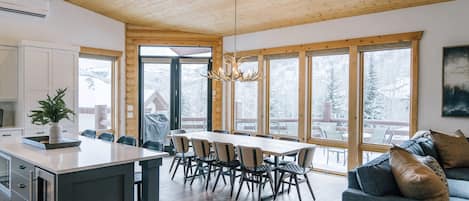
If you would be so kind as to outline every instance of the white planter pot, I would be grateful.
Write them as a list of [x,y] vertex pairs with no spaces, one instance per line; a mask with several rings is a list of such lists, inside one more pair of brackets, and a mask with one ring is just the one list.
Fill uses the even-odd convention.
[[59,142],[62,136],[61,135],[61,130],[62,130],[58,123],[51,123],[49,139],[49,143],[54,144]]

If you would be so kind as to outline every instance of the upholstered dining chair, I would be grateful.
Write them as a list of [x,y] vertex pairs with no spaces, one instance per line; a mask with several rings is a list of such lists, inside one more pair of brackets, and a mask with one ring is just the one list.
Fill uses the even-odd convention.
[[[275,193],[274,200],[275,200],[279,191],[281,183],[289,184],[289,190],[292,184],[296,187],[299,200],[302,201],[299,185],[300,184],[298,176],[304,176],[308,186],[308,188],[314,201],[316,199],[309,180],[307,173],[310,172],[315,150],[315,146],[310,148],[306,148],[301,150],[298,154],[297,163],[295,164],[291,163],[284,165],[286,166],[281,166],[277,169],[280,173],[279,181],[276,185],[277,190]],[[289,178],[290,182],[284,181]],[[288,174],[287,178],[283,178]],[[294,183],[291,183],[293,179]]]

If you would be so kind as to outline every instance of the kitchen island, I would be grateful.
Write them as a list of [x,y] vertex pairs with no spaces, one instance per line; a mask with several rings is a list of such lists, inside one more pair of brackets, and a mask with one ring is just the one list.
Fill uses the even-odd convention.
[[167,153],[154,151],[146,149],[79,136],[73,136],[83,141],[79,147],[48,150],[44,150],[22,143],[20,137],[0,137],[0,153],[3,161],[9,161],[10,165],[9,176],[9,188],[0,189],[0,198],[7,197],[12,201],[134,201],[134,193],[135,161],[141,165],[142,195],[142,201],[159,201],[159,168],[162,163],[162,159]]

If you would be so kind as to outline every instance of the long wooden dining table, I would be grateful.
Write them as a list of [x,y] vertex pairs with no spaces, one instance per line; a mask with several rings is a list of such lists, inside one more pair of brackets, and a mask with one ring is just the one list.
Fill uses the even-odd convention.
[[[191,139],[204,139],[212,143],[214,142],[229,143],[233,144],[235,146],[245,146],[256,147],[262,149],[265,155],[270,155],[274,156],[274,162],[275,160],[274,169],[274,178],[275,182],[274,189],[280,178],[278,170],[280,157],[299,152],[301,149],[315,147],[315,145],[305,143],[273,139],[257,137],[253,136],[247,136],[228,134],[219,133],[207,131],[203,132],[193,132],[181,134],[175,134],[175,136],[185,136]],[[274,196],[269,196],[270,199]],[[277,189],[273,190],[277,192]]]

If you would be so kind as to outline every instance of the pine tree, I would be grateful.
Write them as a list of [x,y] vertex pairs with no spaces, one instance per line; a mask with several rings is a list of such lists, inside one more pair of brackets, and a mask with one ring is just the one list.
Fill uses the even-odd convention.
[[329,104],[330,102],[332,113],[332,117],[338,118],[343,113],[344,101],[343,102],[344,95],[341,93],[340,88],[341,84],[340,80],[336,77],[336,71],[334,67],[329,68],[329,77],[330,79],[327,85],[327,97],[326,99]]
[[379,81],[375,66],[373,57],[370,57],[369,66],[369,70],[368,70],[365,82],[365,86],[364,109],[364,118],[367,119],[379,120],[383,118],[384,110],[383,96],[378,90]]

